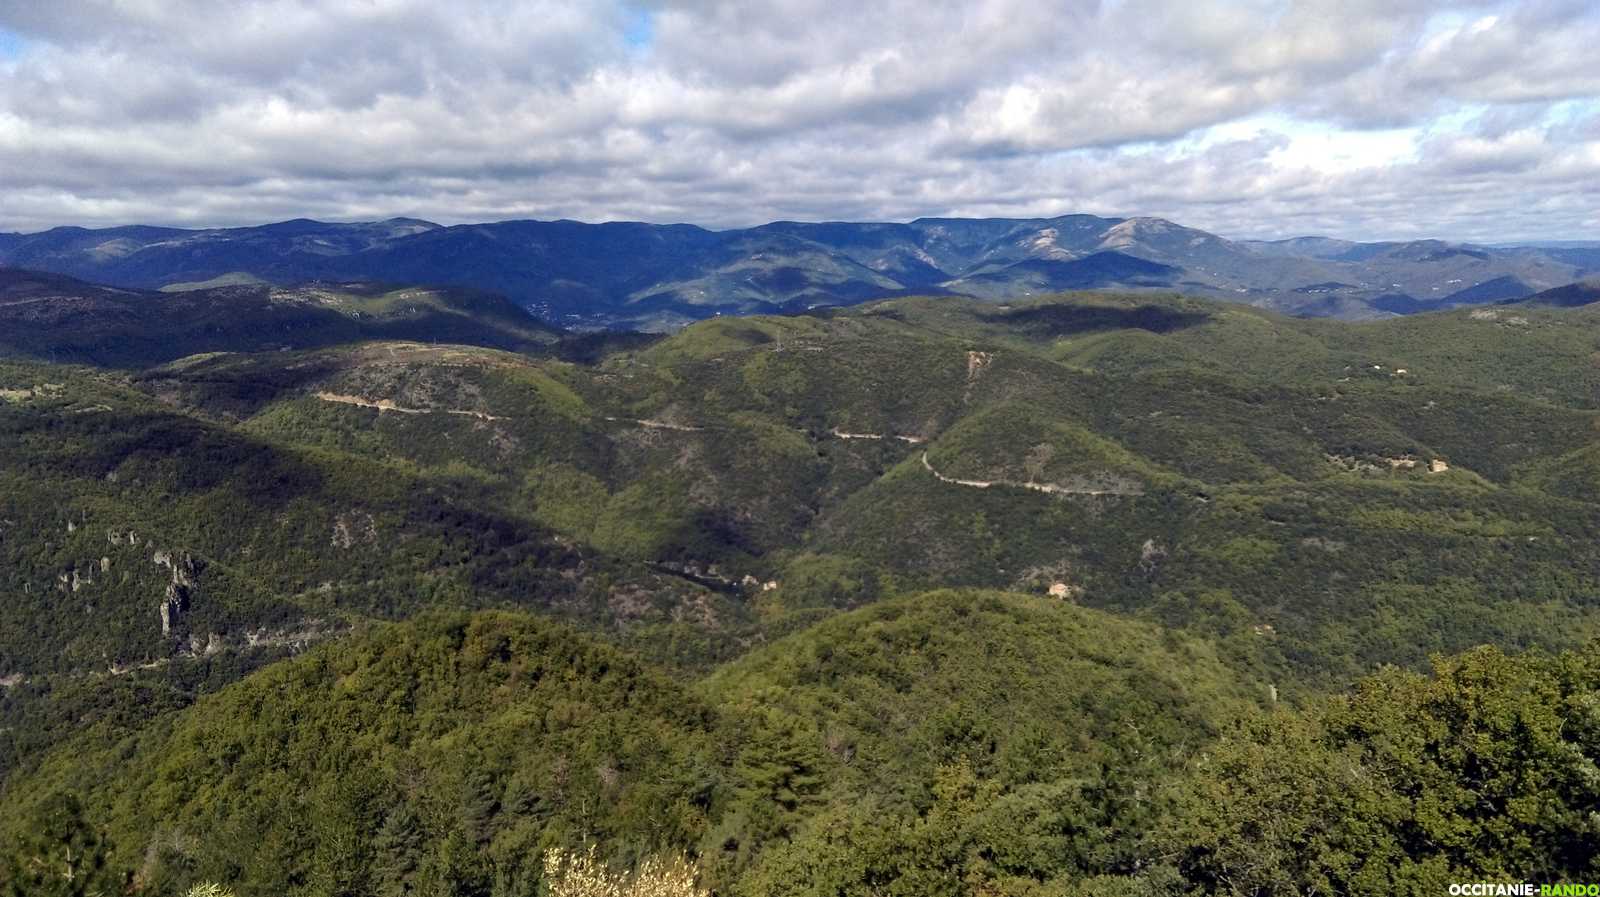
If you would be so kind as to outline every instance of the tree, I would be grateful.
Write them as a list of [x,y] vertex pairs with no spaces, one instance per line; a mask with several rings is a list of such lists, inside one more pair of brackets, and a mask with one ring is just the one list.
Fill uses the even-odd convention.
[[402,803],[387,814],[374,839],[374,880],[380,897],[403,897],[417,893],[415,881],[421,858],[424,836],[420,819],[408,804]]
[[23,841],[12,854],[12,867],[5,878],[6,893],[12,897],[109,897],[123,892],[131,881],[131,872],[117,870],[109,865],[110,845],[84,818],[81,805],[76,797],[66,793],[56,793],[48,798],[35,810]]
[[1280,712],[1244,724],[1219,745],[1195,781],[1194,802],[1186,816],[1185,872],[1214,893],[1262,895],[1317,893],[1436,893],[1455,881],[1510,879],[1584,881],[1600,873],[1600,709],[1600,645],[1556,659],[1534,653],[1512,658],[1488,647],[1436,663],[1433,677],[1391,669],[1362,681],[1352,695],[1327,700],[1307,713]]
[[480,845],[488,843],[492,837],[496,819],[501,809],[501,790],[496,783],[494,775],[481,763],[473,763],[463,783],[461,811],[464,828],[470,837]]

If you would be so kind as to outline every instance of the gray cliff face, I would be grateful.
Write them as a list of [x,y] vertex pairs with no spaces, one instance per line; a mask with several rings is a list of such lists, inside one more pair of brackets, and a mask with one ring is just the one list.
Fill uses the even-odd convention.
[[203,567],[203,562],[198,562],[188,553],[174,554],[164,551],[156,551],[152,562],[171,571],[171,579],[166,588],[164,596],[158,608],[164,638],[172,636],[182,617],[189,609],[193,598],[198,590],[198,577]]

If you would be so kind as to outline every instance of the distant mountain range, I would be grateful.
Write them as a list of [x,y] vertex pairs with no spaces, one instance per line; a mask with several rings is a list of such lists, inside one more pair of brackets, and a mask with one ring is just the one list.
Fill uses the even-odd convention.
[[714,231],[690,225],[522,221],[444,226],[416,219],[344,224],[297,220],[246,228],[195,230],[137,226],[97,229],[62,227],[35,234],[0,234],[0,265],[57,273],[121,287],[174,290],[266,283],[280,286],[359,281],[471,288],[503,294],[548,321],[568,327],[622,326],[661,329],[717,315],[788,311],[909,294],[955,294],[997,300],[1079,289],[1159,290],[1234,301],[1296,315],[1360,319],[1522,299],[1600,273],[1600,247],[1573,242],[1541,247],[1464,245],[1433,240],[1361,243],[1312,236],[1279,241],[1234,241],[1161,219],[1072,215],[1046,219],[925,218],[907,223],[774,223],[746,229]]

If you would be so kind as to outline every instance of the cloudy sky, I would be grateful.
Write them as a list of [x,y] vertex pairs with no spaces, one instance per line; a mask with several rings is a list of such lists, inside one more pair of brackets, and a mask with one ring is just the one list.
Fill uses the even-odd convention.
[[1234,237],[1319,233],[1359,239],[1429,236],[1490,241],[1600,239],[1600,3],[1584,0],[1457,4],[1395,0],[1085,0],[606,2],[376,0],[0,0],[0,230],[35,230],[60,224],[247,224],[300,216],[346,221],[408,214],[447,223],[524,217],[746,225],[776,219],[904,220],[923,215],[1158,215]]

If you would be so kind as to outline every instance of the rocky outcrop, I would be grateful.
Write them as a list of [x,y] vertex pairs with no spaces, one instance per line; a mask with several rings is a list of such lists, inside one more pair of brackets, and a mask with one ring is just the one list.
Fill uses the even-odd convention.
[[251,649],[264,648],[287,648],[297,651],[302,650],[316,643],[348,631],[348,629],[320,620],[312,619],[305,621],[300,629],[283,629],[275,630],[263,628],[245,632],[243,636],[245,648]]
[[1383,470],[1385,464],[1390,471],[1411,471],[1421,467],[1434,474],[1445,472],[1450,469],[1448,463],[1438,458],[1429,459],[1426,463],[1414,456],[1383,457],[1375,461],[1351,455],[1325,454],[1329,462],[1347,471],[1358,473],[1369,473]]
[[138,546],[139,540],[135,532],[131,530],[124,532],[116,530],[107,530],[107,541],[109,545],[117,546],[125,543],[130,546]]
[[339,515],[335,520],[331,540],[332,546],[346,551],[358,544],[376,544],[378,537],[375,518],[370,513],[351,511]]
[[210,632],[203,641],[198,634],[191,634],[188,643],[189,648],[188,653],[193,656],[200,657],[211,657],[223,652],[226,648],[225,640],[219,633]]
[[1141,547],[1139,569],[1147,578],[1155,575],[1163,561],[1167,558],[1169,553],[1166,547],[1158,543],[1153,539],[1147,539]]
[[57,574],[57,589],[63,592],[76,593],[94,583],[93,575],[95,566],[91,561],[87,568],[81,568],[75,563],[71,569]]
[[971,350],[967,354],[967,379],[969,383],[975,381],[980,373],[991,365],[993,361],[993,353]]
[[159,612],[164,638],[172,635],[184,614],[188,612],[198,587],[198,577],[203,567],[203,562],[197,562],[189,553],[175,554],[163,551],[156,551],[152,561],[158,566],[168,569],[171,573],[171,578],[159,607]]
[[963,403],[970,403],[974,388],[980,375],[992,365],[994,358],[994,353],[970,350],[967,352],[965,388],[962,397]]

